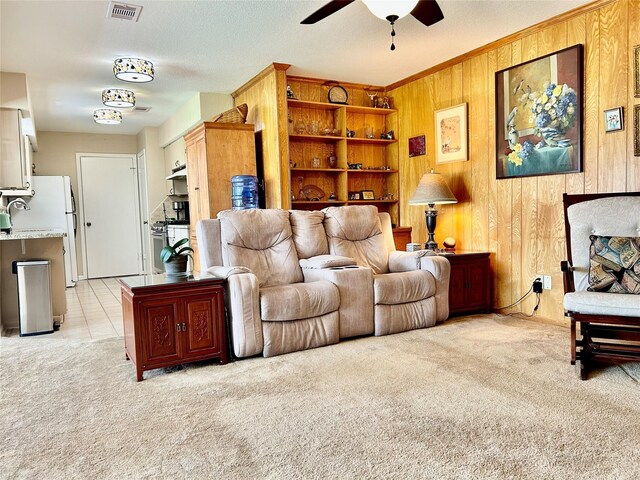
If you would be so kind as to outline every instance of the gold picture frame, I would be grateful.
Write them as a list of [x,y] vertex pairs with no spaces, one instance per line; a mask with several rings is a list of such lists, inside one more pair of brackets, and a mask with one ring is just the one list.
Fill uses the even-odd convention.
[[634,141],[634,156],[640,157],[640,104],[634,106],[634,117],[633,121]]
[[634,95],[636,98],[640,98],[640,45],[636,45],[634,48],[633,58],[634,78]]
[[435,131],[436,163],[441,164],[468,160],[468,128],[467,103],[463,103],[458,105],[438,110],[434,112],[435,120]]

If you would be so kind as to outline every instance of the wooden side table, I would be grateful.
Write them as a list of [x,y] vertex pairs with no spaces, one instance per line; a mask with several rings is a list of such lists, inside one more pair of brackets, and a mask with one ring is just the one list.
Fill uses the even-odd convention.
[[490,291],[490,252],[455,251],[439,253],[448,259],[451,265],[451,270],[449,292],[449,305],[450,315],[457,315],[475,312],[489,312],[491,304]]
[[120,278],[122,299],[125,352],[125,357],[131,360],[135,367],[137,381],[143,381],[143,371],[213,358],[218,358],[221,364],[228,362],[226,327],[224,319],[224,297],[223,280],[208,275],[195,276],[143,275]]
[[392,229],[394,240],[396,250],[401,251],[406,251],[406,245],[411,242],[412,231],[412,227],[408,226],[400,226]]

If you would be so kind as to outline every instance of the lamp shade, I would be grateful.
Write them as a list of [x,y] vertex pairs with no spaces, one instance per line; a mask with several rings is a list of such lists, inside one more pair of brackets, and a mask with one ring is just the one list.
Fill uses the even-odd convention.
[[154,79],[154,67],[151,61],[138,58],[119,58],[114,61],[113,70],[115,77],[121,80],[130,82],[141,83],[148,82]]
[[399,19],[404,17],[410,13],[414,9],[418,2],[418,0],[363,0],[363,2],[371,12],[372,14],[381,19],[387,20],[389,16],[395,16]]
[[123,89],[106,89],[102,91],[102,101],[105,106],[114,107],[133,107],[135,104],[135,96],[134,92],[129,90]]
[[121,123],[122,119],[122,115],[120,111],[112,109],[98,109],[94,111],[93,115],[95,123],[104,124],[117,124]]
[[421,205],[448,204],[457,203],[457,199],[453,194],[441,174],[432,171],[423,175],[413,195],[408,203],[411,205]]

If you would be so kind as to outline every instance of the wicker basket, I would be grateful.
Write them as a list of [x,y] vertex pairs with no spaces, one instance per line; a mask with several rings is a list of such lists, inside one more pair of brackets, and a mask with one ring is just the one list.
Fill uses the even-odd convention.
[[242,104],[222,113],[215,116],[211,119],[211,122],[226,123],[240,123],[245,124],[248,111],[247,104]]

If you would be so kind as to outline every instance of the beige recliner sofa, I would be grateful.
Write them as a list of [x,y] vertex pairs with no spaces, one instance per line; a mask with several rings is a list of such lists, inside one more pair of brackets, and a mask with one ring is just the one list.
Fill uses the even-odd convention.
[[245,210],[219,212],[218,219],[204,220],[198,223],[197,230],[201,270],[226,279],[226,299],[234,354],[240,358],[262,353],[266,357],[336,343],[342,338],[374,334],[382,335],[431,326],[448,317],[449,262],[445,258],[420,252],[395,252],[389,214],[378,212],[375,206],[329,207],[323,211]]

